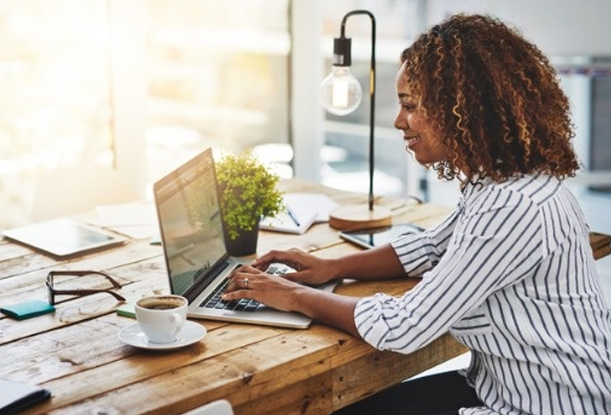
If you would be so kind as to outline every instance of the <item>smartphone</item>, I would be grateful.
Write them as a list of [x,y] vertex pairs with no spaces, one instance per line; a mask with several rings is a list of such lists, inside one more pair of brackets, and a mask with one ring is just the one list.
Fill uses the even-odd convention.
[[407,233],[422,232],[424,229],[416,225],[409,223],[402,223],[400,224],[394,224],[390,226],[357,230],[349,231],[340,231],[339,233],[340,237],[367,249],[386,244],[395,240]]

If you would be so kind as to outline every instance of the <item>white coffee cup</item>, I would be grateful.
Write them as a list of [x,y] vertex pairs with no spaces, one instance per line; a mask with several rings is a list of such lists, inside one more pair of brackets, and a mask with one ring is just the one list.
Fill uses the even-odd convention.
[[142,331],[151,343],[165,344],[173,342],[177,340],[177,335],[182,328],[186,320],[188,302],[186,298],[176,295],[155,295],[142,298],[136,302],[135,307],[136,318]]

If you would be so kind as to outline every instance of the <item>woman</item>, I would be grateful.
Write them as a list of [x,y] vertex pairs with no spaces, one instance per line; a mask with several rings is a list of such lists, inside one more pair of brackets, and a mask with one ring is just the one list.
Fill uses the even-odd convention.
[[[457,15],[425,32],[402,54],[396,84],[400,108],[394,127],[402,131],[407,147],[418,162],[436,170],[440,178],[458,180],[463,196],[453,213],[441,224],[420,234],[410,234],[389,245],[336,259],[322,259],[296,251],[271,251],[235,274],[224,299],[252,298],[279,309],[297,311],[362,338],[376,348],[410,354],[448,331],[472,351],[472,362],[466,374],[466,383],[454,374],[428,392],[428,401],[448,401],[453,390],[458,399],[442,407],[424,408],[413,398],[416,387],[409,381],[341,413],[365,413],[368,404],[379,413],[393,413],[383,403],[390,402],[395,413],[427,413],[494,414],[611,414],[611,317],[596,274],[585,220],[576,200],[561,182],[579,168],[571,143],[572,136],[568,102],[545,55],[505,24],[487,17]],[[383,294],[358,299],[315,290],[295,282],[321,283],[342,278],[366,280],[419,275],[422,281],[398,299]],[[269,263],[279,261],[299,271],[282,279],[261,272]],[[440,394],[444,399],[429,399]]]

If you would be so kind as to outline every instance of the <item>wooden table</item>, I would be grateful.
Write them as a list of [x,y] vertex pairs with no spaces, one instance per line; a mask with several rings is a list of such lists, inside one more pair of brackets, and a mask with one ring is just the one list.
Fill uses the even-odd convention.
[[[109,295],[99,294],[90,296],[65,300],[58,304],[55,313],[21,321],[0,316],[0,377],[40,385],[52,390],[52,399],[23,413],[112,415],[119,414],[178,414],[223,397],[231,402],[236,414],[327,414],[465,352],[464,348],[447,334],[423,349],[409,355],[377,351],[362,341],[335,329],[316,324],[306,330],[297,330],[206,321],[197,321],[206,327],[208,334],[201,342],[178,350],[159,352],[137,349],[122,343],[116,336],[120,329],[134,323],[133,319],[119,316],[114,312],[119,303]],[[50,269],[95,269],[108,271],[124,285],[120,293],[130,300],[155,293],[167,293],[169,289],[161,248],[142,240],[133,240],[120,247],[61,261],[42,255],[22,246],[4,241],[0,241],[0,306],[28,300],[46,298],[45,277]],[[333,257],[360,249],[342,241],[327,224],[319,224],[299,236],[262,231],[259,244],[259,254],[274,248],[298,247],[324,257]],[[396,213],[395,222],[410,221],[425,227],[438,223],[449,210],[445,207],[392,200],[380,200]],[[368,295],[381,291],[398,295],[411,288],[418,280],[408,279],[375,283],[345,282],[336,289],[339,293],[358,296]],[[365,202],[365,196],[324,189],[309,183],[292,181],[283,183],[286,191],[322,191],[341,203]]]

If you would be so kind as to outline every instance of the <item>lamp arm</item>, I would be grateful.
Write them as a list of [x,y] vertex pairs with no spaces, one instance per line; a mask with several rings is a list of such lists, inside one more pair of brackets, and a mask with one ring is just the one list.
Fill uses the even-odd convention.
[[353,15],[364,14],[368,15],[371,21],[371,45],[370,78],[370,120],[369,143],[369,189],[368,202],[369,210],[372,211],[374,204],[373,186],[374,168],[374,137],[375,115],[375,111],[376,67],[375,49],[376,31],[376,24],[375,19],[372,13],[366,10],[355,10],[346,14],[342,19],[341,26],[340,38],[345,38],[345,28],[348,18]]

